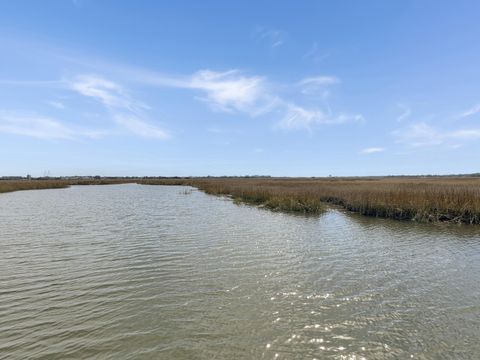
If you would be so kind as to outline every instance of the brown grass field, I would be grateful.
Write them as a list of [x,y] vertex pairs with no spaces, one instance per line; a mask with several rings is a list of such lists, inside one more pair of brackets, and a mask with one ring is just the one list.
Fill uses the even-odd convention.
[[158,185],[187,185],[195,187],[209,194],[230,196],[236,201],[265,207],[273,210],[312,213],[323,212],[327,203],[338,205],[348,210],[365,215],[403,220],[413,220],[421,222],[443,222],[480,224],[480,177],[466,177],[417,177],[351,178],[191,178],[147,179],[67,180],[38,180],[0,181],[0,192],[33,189],[58,188],[73,185],[108,184],[133,182],[141,184]]
[[74,185],[103,185],[121,183],[125,183],[129,181],[127,181],[118,179],[118,180],[76,180],[61,180],[53,179],[51,180],[0,180],[0,193],[11,192],[15,191],[28,190],[53,189],[54,188],[65,188]]

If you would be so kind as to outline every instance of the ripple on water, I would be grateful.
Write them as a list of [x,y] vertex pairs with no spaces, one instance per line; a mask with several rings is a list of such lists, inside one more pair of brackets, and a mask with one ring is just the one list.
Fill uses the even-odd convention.
[[0,358],[80,358],[211,359],[215,358],[342,359],[451,358],[476,359],[480,353],[480,287],[477,279],[480,268],[480,232],[478,227],[444,227],[366,218],[334,211],[318,216],[295,216],[267,211],[248,206],[238,206],[225,199],[208,196],[200,192],[182,193],[178,187],[114,185],[22,192],[0,195]]

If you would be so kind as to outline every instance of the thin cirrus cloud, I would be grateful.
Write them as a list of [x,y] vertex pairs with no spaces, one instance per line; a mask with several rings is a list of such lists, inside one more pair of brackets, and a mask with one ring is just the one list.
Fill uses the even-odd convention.
[[473,140],[480,139],[480,129],[461,129],[463,130],[458,130],[450,132],[448,135],[449,137],[457,139]]
[[[96,75],[80,75],[70,80],[54,81],[16,81],[10,85],[31,87],[33,83],[38,86],[59,88],[72,90],[81,95],[98,101],[112,113],[112,121],[132,134],[146,138],[167,139],[170,135],[164,130],[146,120],[144,112],[150,108],[146,105],[132,98],[124,88],[117,83]],[[96,138],[118,133],[117,131],[88,129],[70,125],[60,119],[24,111],[9,112],[3,111],[0,115],[0,132],[15,135],[31,137],[42,139],[56,139],[71,140],[81,137]],[[65,108],[64,104],[58,101],[47,101],[49,105],[61,110]]]
[[140,72],[133,78],[145,84],[161,87],[170,87],[190,90],[199,94],[194,96],[209,106],[211,110],[223,112],[242,112],[254,117],[264,114],[275,108],[278,99],[273,95],[265,77],[253,75],[249,75],[237,69],[220,72],[207,69],[204,69],[187,76],[169,76],[161,75],[149,72]]
[[[253,117],[275,112],[283,114],[275,127],[286,130],[311,130],[314,125],[334,125],[364,121],[364,117],[360,114],[352,114],[348,113],[332,114],[330,109],[325,110],[317,107],[305,107],[281,97],[274,91],[275,87],[271,85],[265,77],[246,74],[239,70],[235,69],[223,72],[217,72],[210,70],[201,70],[190,76],[178,77],[158,76],[147,74],[135,77],[153,86],[182,88],[201,92],[199,99],[207,103],[212,110],[228,112],[241,112]],[[301,93],[317,91],[321,88],[325,90],[329,86],[340,83],[339,79],[333,76],[315,76],[300,80],[296,85],[302,88]]]
[[[343,124],[351,122],[360,122],[364,120],[362,115],[342,112],[334,115],[330,109],[324,109],[316,107],[306,107],[290,100],[286,100],[275,92],[275,88],[264,76],[250,75],[236,69],[227,71],[219,72],[211,70],[201,70],[186,76],[167,76],[145,71],[124,71],[122,75],[131,81],[162,88],[168,87],[184,89],[199,93],[195,97],[205,103],[214,111],[243,113],[251,117],[256,117],[273,113],[280,114],[280,119],[274,128],[285,130],[306,130],[311,131],[314,126]],[[103,105],[111,114],[111,120],[119,126],[135,135],[150,138],[165,139],[170,136],[166,131],[148,120],[147,113],[150,107],[132,97],[125,87],[116,82],[99,75],[84,74],[61,81],[62,87],[88,98],[93,99]],[[338,78],[331,76],[315,76],[306,78],[297,82],[297,86],[308,87],[320,87],[324,88],[340,82]],[[49,103],[61,109],[60,104]],[[57,81],[54,86],[59,86]]]
[[361,122],[365,120],[361,114],[345,114],[333,115],[325,112],[319,109],[308,109],[292,104],[287,104],[287,111],[285,115],[277,125],[280,128],[289,130],[292,129],[304,129],[311,130],[312,126],[317,124],[324,125],[336,125],[351,122]]
[[328,89],[331,85],[334,85],[340,83],[340,81],[337,77],[331,76],[316,76],[312,77],[308,77],[301,80],[297,84],[301,89],[301,93],[305,95],[320,95],[325,98],[329,96],[330,92]]
[[[145,112],[151,109],[147,105],[131,97],[126,89],[118,83],[97,75],[83,74],[70,79],[40,81],[18,80],[0,80],[0,84],[16,86],[51,88],[73,91],[85,97],[93,99],[101,104],[112,113],[111,120],[129,133],[146,138],[166,139],[170,136],[166,131],[146,120]],[[0,120],[0,132],[43,139],[75,139],[81,137],[95,138],[119,133],[113,129],[105,130],[85,129],[69,125],[60,119],[39,115],[16,111],[18,112],[2,112]],[[65,105],[58,101],[46,101],[49,105],[60,110],[65,109]]]
[[422,122],[413,124],[404,129],[394,131],[393,135],[397,138],[397,142],[413,147],[419,147],[443,145],[444,144],[451,145],[453,141],[457,147],[462,146],[464,142],[480,139],[480,129],[476,128],[464,129],[458,129],[454,130],[450,129],[442,129]]
[[140,119],[134,115],[116,114],[113,119],[118,123],[135,134],[146,138],[165,139],[169,137],[168,133],[161,129]]
[[446,136],[437,129],[423,122],[419,123],[412,124],[405,129],[401,130],[397,130],[392,133],[397,138],[397,142],[405,144],[414,147],[418,147],[438,145],[442,144]]
[[[148,115],[150,108],[133,97],[123,84],[133,84],[152,87],[186,89],[195,98],[207,105],[211,111],[230,113],[241,113],[253,118],[270,115],[271,119],[277,121],[274,127],[286,130],[311,130],[315,126],[339,124],[362,121],[364,116],[348,111],[332,112],[326,103],[318,104],[318,93],[324,101],[333,85],[340,83],[339,79],[333,76],[309,76],[297,82],[286,84],[272,83],[267,77],[236,69],[224,71],[216,71],[208,68],[184,75],[175,75],[109,61],[93,56],[89,56],[50,44],[27,42],[24,47],[30,55],[32,48],[52,63],[66,64],[70,67],[84,69],[76,72],[81,75],[62,80],[43,82],[20,82],[19,86],[44,86],[73,91],[87,98],[94,99],[105,107],[111,114],[111,120],[121,127],[131,132],[134,127],[125,127],[124,123],[120,123],[115,115],[123,115],[122,119],[135,117],[139,121],[158,129],[153,133],[160,134],[167,132],[149,120]],[[263,27],[257,27],[254,32],[256,39],[263,42],[268,41],[274,49],[285,43],[288,33],[280,30]],[[141,136],[145,132],[141,131],[134,134]],[[100,73],[105,75],[91,75]]]
[[247,112],[257,115],[262,112],[262,109],[268,101],[265,97],[266,87],[265,78],[257,76],[246,76],[242,74],[237,70],[232,70],[225,72],[217,72],[209,70],[203,70],[194,74],[183,87],[204,91],[205,95],[204,99],[215,110],[230,112],[236,110],[236,111]]
[[317,42],[314,42],[310,48],[308,50],[302,57],[302,59],[306,60],[306,59],[310,60],[315,63],[318,63],[324,60],[330,56],[330,53],[321,50]]
[[[323,97],[329,92],[329,87],[340,82],[338,78],[331,76],[311,76],[290,84],[274,84],[265,76],[253,74],[236,69],[221,71],[205,69],[184,75],[174,75],[107,61],[93,57],[87,57],[69,52],[63,49],[50,46],[48,53],[41,47],[36,48],[38,52],[50,58],[52,63],[57,62],[84,69],[76,72],[80,75],[52,81],[16,81],[0,80],[7,85],[49,87],[57,89],[73,91],[84,97],[92,99],[103,105],[111,113],[111,121],[134,135],[145,136],[147,132],[139,129],[149,128],[156,138],[163,139],[169,136],[167,132],[149,119],[149,106],[135,99],[123,84],[134,84],[162,88],[175,88],[188,90],[193,97],[205,103],[212,111],[230,113],[241,113],[253,118],[270,115],[276,122],[274,127],[286,130],[311,130],[314,126],[340,124],[363,120],[363,116],[345,111],[334,113],[324,104],[312,103],[313,97],[304,95],[311,95],[320,90]],[[261,40],[270,39],[273,47],[278,47],[284,42],[286,34],[280,31],[259,27],[257,34]],[[111,130],[112,135],[118,133]],[[56,106],[51,101],[50,106]]]
[[476,104],[476,105],[470,108],[463,112],[457,117],[462,118],[470,117],[479,113],[480,113],[480,104]]
[[397,106],[401,111],[400,115],[397,117],[397,121],[400,122],[404,121],[405,120],[410,117],[411,113],[412,112],[410,107],[404,104],[398,104]]
[[[265,77],[245,75],[237,69],[221,73],[208,70],[204,70],[194,74],[189,80],[182,82],[173,82],[177,86],[199,90],[205,92],[207,101],[213,109],[230,112],[234,110],[247,113],[253,116],[262,115],[273,111],[283,113],[281,120],[276,124],[277,128],[288,130],[299,130],[303,129],[310,130],[315,125],[332,125],[364,121],[363,115],[357,114],[341,113],[336,115],[332,114],[330,110],[326,111],[318,108],[308,108],[286,100],[275,93]],[[296,84],[302,86],[304,91],[307,87],[312,91],[341,82],[338,78],[330,76],[307,77]]]
[[62,122],[53,118],[30,113],[7,112],[3,111],[0,114],[0,133],[30,137],[41,139],[46,139],[51,140],[55,139],[70,140],[79,136],[91,138],[95,138],[101,136],[103,132],[99,131],[76,128],[66,125]]
[[314,77],[308,77],[304,79],[299,82],[300,85],[317,85],[322,86],[327,85],[331,85],[339,83],[340,81],[339,79],[333,76],[316,76]]
[[166,139],[170,136],[166,131],[144,119],[144,111],[150,109],[148,106],[130,97],[125,89],[118,84],[112,81],[96,75],[81,75],[69,82],[70,88],[83,96],[93,98],[102,104],[113,113],[112,120],[117,124],[131,133],[145,138]]
[[49,101],[46,103],[53,107],[57,109],[61,110],[65,109],[65,105],[62,102],[58,101]]
[[261,26],[254,27],[253,34],[254,38],[261,42],[268,44],[270,48],[274,49],[279,47],[285,43],[287,38],[287,32],[281,30],[269,28]]
[[371,148],[366,148],[362,150],[361,151],[362,154],[371,154],[383,152],[385,151],[385,148],[379,147],[369,147]]
[[78,75],[75,79],[66,82],[71,89],[84,96],[93,98],[97,100],[107,107],[110,108],[123,108],[132,111],[137,111],[141,109],[148,109],[148,107],[140,102],[134,100],[129,96],[124,88],[118,84],[114,82],[97,75]]

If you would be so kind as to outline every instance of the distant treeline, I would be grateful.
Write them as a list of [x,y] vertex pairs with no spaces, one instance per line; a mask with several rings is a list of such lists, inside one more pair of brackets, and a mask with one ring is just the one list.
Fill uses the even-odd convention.
[[252,178],[263,179],[345,179],[360,179],[364,180],[369,179],[396,178],[441,178],[476,177],[480,177],[480,173],[474,173],[470,174],[457,174],[437,175],[433,174],[417,175],[393,175],[371,176],[332,176],[332,175],[320,177],[315,176],[309,177],[275,177],[268,175],[254,175],[232,176],[227,175],[219,176],[135,176],[102,176],[98,175],[92,176],[56,176],[58,177],[49,176],[33,177],[29,175],[25,176],[0,176],[0,180],[64,180],[86,180],[128,180],[151,179],[232,179]]

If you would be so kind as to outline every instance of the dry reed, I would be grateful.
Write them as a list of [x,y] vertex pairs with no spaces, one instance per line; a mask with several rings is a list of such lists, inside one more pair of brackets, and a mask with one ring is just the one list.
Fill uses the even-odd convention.
[[210,178],[169,181],[155,180],[149,183],[165,184],[192,185],[210,194],[231,196],[235,200],[281,210],[313,213],[323,211],[325,203],[334,204],[364,215],[396,219],[429,222],[445,221],[459,223],[480,224],[480,177],[388,177],[386,178],[337,178],[310,179],[300,178],[296,179],[284,178]]
[[209,194],[230,196],[236,201],[257,205],[276,210],[310,213],[318,213],[323,211],[326,203],[338,205],[348,210],[371,216],[427,222],[445,221],[459,223],[480,224],[480,177],[388,177],[386,178],[225,178],[191,178],[141,179],[55,180],[38,180],[0,181],[0,192],[31,189],[60,188],[72,185],[111,184],[134,182],[139,184],[162,185],[187,185],[195,187]]

